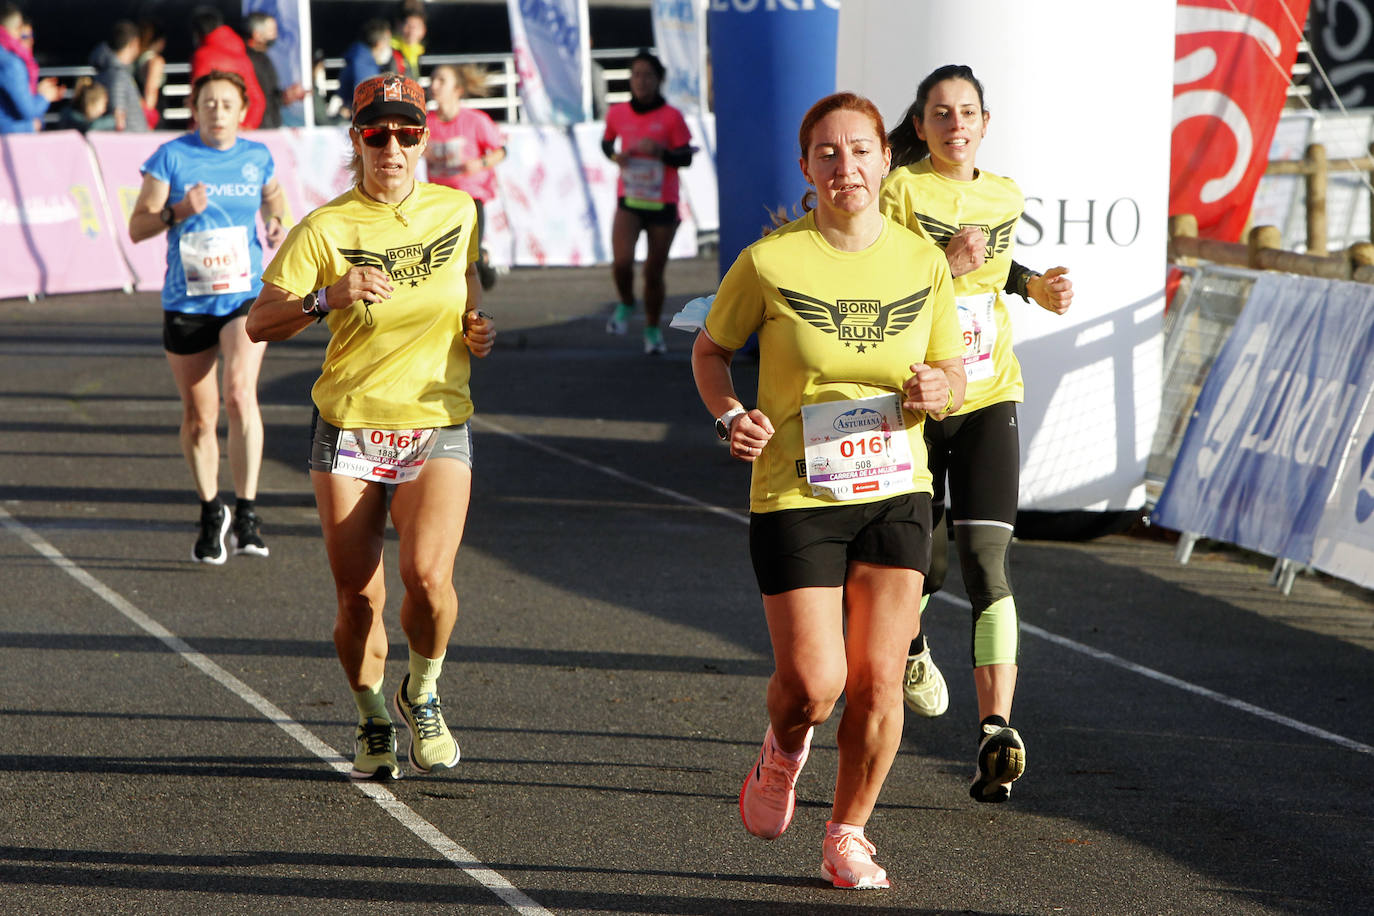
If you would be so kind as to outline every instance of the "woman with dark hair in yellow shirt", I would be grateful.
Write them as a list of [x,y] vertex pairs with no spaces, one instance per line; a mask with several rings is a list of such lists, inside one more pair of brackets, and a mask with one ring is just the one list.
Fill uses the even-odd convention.
[[[975,158],[989,120],[981,85],[967,66],[951,65],[935,70],[920,83],[915,101],[889,136],[894,152],[894,169],[882,188],[882,211],[943,249],[950,265],[966,350],[963,360],[968,386],[963,405],[951,415],[926,424],[924,431],[934,485],[934,538],[932,562],[921,605],[942,586],[947,564],[947,540],[943,523],[946,476],[955,540],[964,582],[973,610],[973,663],[980,718],[977,764],[969,794],[979,802],[1003,802],[1025,768],[1025,747],[1018,731],[1009,725],[1017,671],[1019,625],[1006,569],[1018,502],[1019,450],[1015,404],[1023,399],[1022,373],[1012,349],[1011,317],[1001,292],[1013,291],[1060,315],[1068,308],[1073,294],[1066,268],[1056,267],[1042,277],[1012,262],[1013,235],[1025,201],[1014,181],[976,168]],[[904,689],[907,705],[922,716],[943,714],[949,695],[918,626],[910,646]]]

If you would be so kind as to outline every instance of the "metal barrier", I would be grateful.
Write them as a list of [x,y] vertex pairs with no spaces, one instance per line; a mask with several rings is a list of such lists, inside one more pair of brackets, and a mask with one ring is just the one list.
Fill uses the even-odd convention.
[[1159,418],[1146,467],[1147,501],[1152,505],[1156,502],[1170,473],[1206,376],[1248,298],[1255,276],[1253,272],[1211,266],[1202,268],[1180,267],[1183,277],[1164,318],[1162,369],[1163,386]]
[[[475,65],[487,69],[488,96],[466,98],[465,104],[485,111],[495,120],[507,123],[525,123],[513,55],[509,53],[488,53],[484,54],[426,54],[420,61],[422,73],[440,64]],[[639,48],[615,48],[592,50],[594,114],[599,119],[606,107],[629,99],[629,63]],[[162,129],[183,130],[189,128],[191,113],[189,108],[190,78],[190,63],[168,61],[165,69],[166,79],[161,91]],[[93,77],[96,72],[90,65],[40,68],[40,77],[53,76],[69,88],[81,77]],[[325,58],[325,79],[320,83],[326,98],[334,97],[339,85],[338,77],[344,63],[343,58]],[[53,106],[45,117],[45,126],[54,127],[59,119],[64,102]],[[429,86],[428,75],[419,80],[424,88]]]

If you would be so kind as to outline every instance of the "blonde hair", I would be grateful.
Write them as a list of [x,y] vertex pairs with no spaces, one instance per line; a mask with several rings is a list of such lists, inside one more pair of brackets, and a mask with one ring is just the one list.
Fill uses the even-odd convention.
[[452,64],[440,64],[431,69],[431,83],[434,75],[442,71],[449,72],[461,89],[465,97],[485,97],[489,91],[487,83],[487,69],[471,63],[458,65]]

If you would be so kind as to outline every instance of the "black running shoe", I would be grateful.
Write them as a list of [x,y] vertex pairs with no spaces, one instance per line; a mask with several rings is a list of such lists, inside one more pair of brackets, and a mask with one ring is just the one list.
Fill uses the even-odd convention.
[[977,801],[987,803],[1000,803],[1008,800],[1011,793],[1011,783],[1024,774],[1026,758],[1025,746],[1018,732],[1012,727],[989,724],[983,726],[984,737],[979,746],[976,772],[970,788],[970,796]]
[[231,541],[235,555],[251,555],[265,557],[269,555],[269,551],[260,534],[260,519],[255,512],[250,510],[236,513],[232,524]]
[[193,548],[192,561],[214,565],[221,565],[226,562],[228,555],[225,544],[225,537],[230,525],[230,517],[227,507],[220,505],[217,512],[209,512],[202,510],[200,522],[200,534]]

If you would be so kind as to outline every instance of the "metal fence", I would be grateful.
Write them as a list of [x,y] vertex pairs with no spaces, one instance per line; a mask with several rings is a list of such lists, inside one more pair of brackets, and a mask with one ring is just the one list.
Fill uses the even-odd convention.
[[1258,272],[1211,266],[1207,267],[1179,267],[1184,275],[1163,320],[1163,385],[1159,418],[1146,468],[1147,501],[1152,505],[1156,502],[1168,478],[1207,374],[1245,304]]
[[[495,120],[507,123],[521,123],[525,120],[518,90],[518,80],[512,53],[488,53],[484,54],[447,54],[425,55],[420,61],[422,74],[441,64],[475,65],[487,71],[487,97],[468,97],[463,104],[486,111]],[[639,47],[592,50],[592,86],[594,117],[601,118],[606,107],[629,99],[629,64]],[[189,127],[190,63],[168,61],[165,68],[166,80],[161,92],[162,129],[183,130]],[[91,66],[46,67],[40,70],[40,77],[54,77],[70,88],[80,77],[93,77],[96,72]],[[338,77],[344,62],[342,58],[325,58],[325,76],[317,90],[327,99],[334,98],[339,86]],[[52,106],[45,118],[45,125],[55,127],[65,102]],[[425,75],[419,82],[428,88],[429,78]],[[338,103],[328,103],[332,111],[337,111]]]

